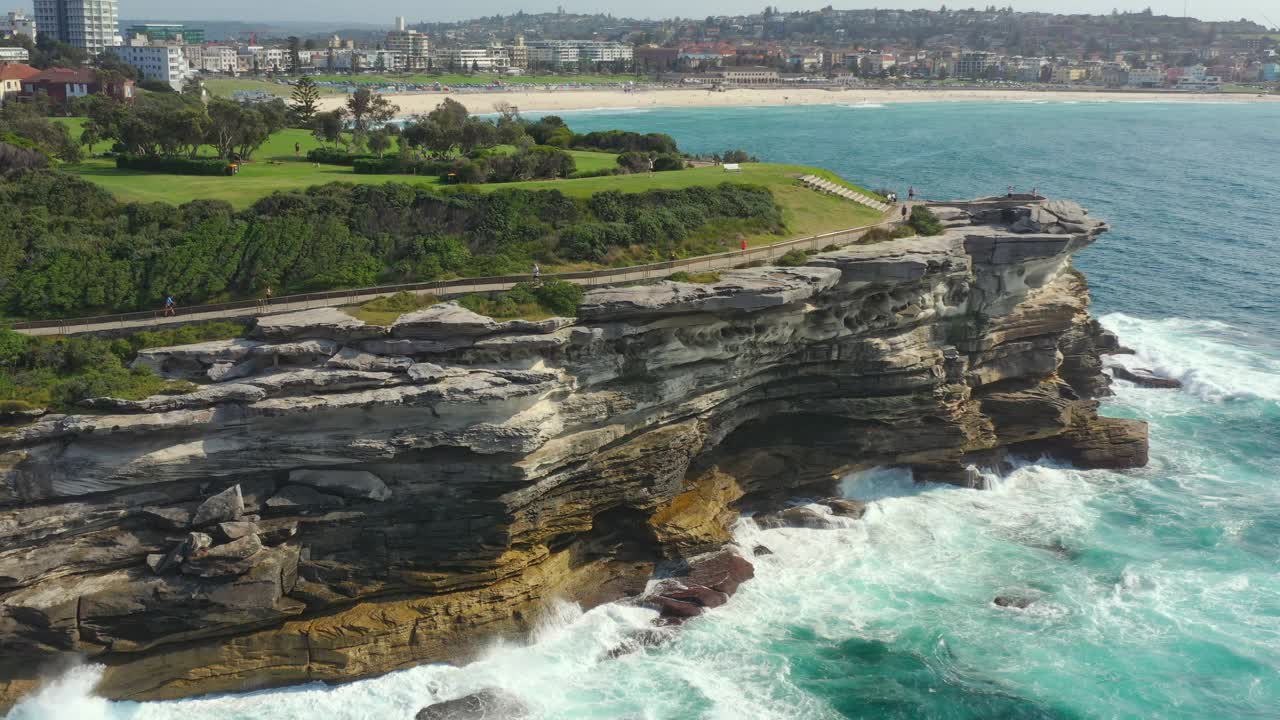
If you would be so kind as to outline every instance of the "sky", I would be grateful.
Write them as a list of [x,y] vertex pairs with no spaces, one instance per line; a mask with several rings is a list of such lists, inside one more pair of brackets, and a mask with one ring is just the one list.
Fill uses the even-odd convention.
[[[871,7],[910,9],[925,7],[936,10],[943,2],[918,0],[869,0],[840,3],[836,0],[816,0],[792,2],[785,0],[648,0],[642,4],[629,0],[470,0],[466,3],[441,0],[364,0],[356,4],[345,0],[274,0],[266,4],[258,0],[221,0],[215,3],[193,0],[120,0],[120,16],[125,19],[195,19],[257,21],[301,20],[391,24],[393,16],[403,15],[411,23],[423,21],[450,21],[500,13],[554,11],[559,4],[568,12],[610,12],[623,16],[664,17],[704,17],[708,15],[749,13],[771,4],[785,11],[815,9],[831,4],[840,10]],[[1183,0],[997,0],[959,2],[947,3],[954,7],[981,7],[988,4],[1011,5],[1018,11],[1109,13],[1113,9],[1139,11],[1149,6],[1158,14],[1183,15]],[[1188,0],[1190,16],[1210,20],[1246,18],[1272,27],[1280,22],[1280,4],[1273,0]],[[1264,19],[1262,12],[1272,15],[1272,23]]]

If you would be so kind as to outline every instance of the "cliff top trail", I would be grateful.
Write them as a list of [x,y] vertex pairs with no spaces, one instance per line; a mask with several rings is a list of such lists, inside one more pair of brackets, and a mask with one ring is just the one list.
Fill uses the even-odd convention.
[[[143,350],[134,363],[195,389],[137,400],[93,397],[74,413],[49,415],[0,433],[0,708],[11,704],[73,658],[105,666],[98,692],[112,698],[152,699],[365,677],[424,662],[468,660],[495,638],[526,637],[554,597],[590,606],[626,598],[653,609],[655,622],[673,623],[718,606],[751,574],[751,563],[728,544],[741,513],[778,511],[799,498],[822,498],[828,511],[855,523],[859,508],[831,497],[847,472],[878,466],[908,466],[918,479],[971,484],[974,467],[1000,469],[1010,456],[1051,456],[1081,467],[1134,467],[1147,463],[1146,424],[1098,416],[1098,398],[1109,393],[1100,355],[1119,346],[1088,314],[1088,285],[1070,259],[1109,228],[1072,202],[1012,201],[934,207],[944,232],[811,253],[799,266],[725,269],[707,283],[663,281],[590,289],[574,317],[497,321],[449,301],[412,311],[381,327],[329,308],[259,317],[247,337]],[[790,510],[776,522],[813,522]],[[652,577],[666,578],[643,596]]]

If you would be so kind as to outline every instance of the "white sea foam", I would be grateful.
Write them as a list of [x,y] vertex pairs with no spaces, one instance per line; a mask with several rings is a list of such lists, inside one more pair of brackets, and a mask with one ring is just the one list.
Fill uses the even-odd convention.
[[1244,339],[1228,325],[1213,321],[1173,318],[1150,320],[1113,312],[1101,318],[1102,324],[1121,338],[1121,342],[1135,350],[1136,356],[1109,356],[1108,361],[1132,368],[1147,368],[1162,376],[1175,378],[1183,382],[1186,391],[1204,400],[1215,402],[1254,398],[1280,402],[1280,362],[1247,346]]

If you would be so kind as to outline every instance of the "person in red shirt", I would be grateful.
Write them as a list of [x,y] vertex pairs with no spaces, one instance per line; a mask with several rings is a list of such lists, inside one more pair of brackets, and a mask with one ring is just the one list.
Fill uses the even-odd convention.
[[741,250],[745,251],[746,249],[747,251],[747,241],[744,239],[742,239],[740,244]]

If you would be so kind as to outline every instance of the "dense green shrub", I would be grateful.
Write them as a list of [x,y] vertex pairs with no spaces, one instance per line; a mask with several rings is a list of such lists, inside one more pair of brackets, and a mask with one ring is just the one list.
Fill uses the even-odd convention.
[[925,206],[921,205],[917,205],[912,208],[908,223],[919,235],[929,236],[941,234],[944,229],[942,223],[935,214]]
[[156,331],[147,331],[116,339],[106,339],[88,335],[67,337],[49,336],[33,337],[0,328],[0,412],[40,408],[67,409],[84,399],[107,396],[136,399],[159,393],[185,392],[193,389],[190,383],[166,381],[145,369],[131,369],[126,366],[142,348],[173,345],[244,336],[247,329],[243,324],[220,322]]
[[193,158],[121,154],[116,156],[116,169],[132,170],[187,175],[217,176],[230,174],[228,163],[224,160],[205,158]]
[[623,265],[719,251],[726,232],[750,234],[775,231],[783,226],[780,213],[767,188],[736,184],[634,193],[599,193],[588,199],[574,199],[554,190],[508,189],[482,193],[461,186],[443,191],[398,183],[352,185],[339,183],[270,195],[241,212],[220,201],[198,201],[175,207],[158,203],[120,204],[95,184],[52,170],[37,170],[0,183],[0,297],[0,311],[14,317],[59,317],[158,308],[168,294],[184,306],[260,295],[269,287],[277,294],[460,277],[528,273],[532,264],[578,261]]
[[353,171],[357,174],[398,174],[427,176],[440,175],[446,172],[452,167],[450,163],[442,161],[404,159],[399,157],[356,157],[352,163]]
[[574,316],[585,292],[581,286],[557,279],[547,279],[537,283],[527,282],[517,284],[511,289],[504,292],[484,295],[480,294],[467,295],[459,300],[459,304],[475,312],[497,319],[519,318],[538,319],[549,316]]
[[654,158],[653,163],[653,171],[660,172],[680,170],[684,169],[685,165],[684,161],[680,156],[671,154],[661,154]]
[[808,259],[808,255],[805,251],[798,249],[791,249],[775,261],[776,265],[784,267],[793,267],[805,265]]
[[679,151],[676,142],[671,136],[660,133],[641,134],[637,132],[618,130],[592,132],[572,137],[572,147],[580,149],[598,150],[610,152],[639,152],[678,155]]
[[352,166],[356,160],[365,159],[377,159],[377,155],[352,153],[343,149],[331,147],[318,147],[308,151],[306,157],[309,162],[345,166]]

